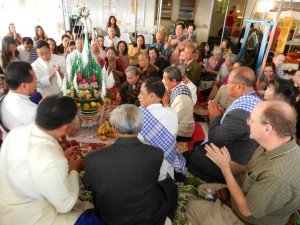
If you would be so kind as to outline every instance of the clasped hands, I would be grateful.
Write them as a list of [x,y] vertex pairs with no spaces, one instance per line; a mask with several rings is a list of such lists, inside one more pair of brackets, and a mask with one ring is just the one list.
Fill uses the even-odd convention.
[[209,118],[212,119],[213,119],[213,118],[222,116],[224,113],[224,109],[218,104],[211,100],[207,102],[209,103],[208,104]]
[[49,76],[50,81],[55,75],[57,71],[58,72],[62,79],[64,76],[64,75],[62,71],[61,72],[61,68],[59,64],[53,64],[51,68],[51,72]]
[[169,95],[168,91],[166,91],[162,99],[162,105],[165,107],[169,107],[170,105],[170,93]]

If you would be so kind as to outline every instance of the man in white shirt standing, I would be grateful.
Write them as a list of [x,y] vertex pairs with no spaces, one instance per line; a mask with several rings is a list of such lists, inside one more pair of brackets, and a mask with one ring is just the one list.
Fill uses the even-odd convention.
[[118,43],[121,39],[115,36],[116,32],[114,27],[109,27],[108,30],[108,36],[105,37],[104,41],[104,45],[107,47],[114,47],[116,49]]
[[38,81],[37,89],[42,95],[44,97],[49,95],[58,94],[60,91],[64,82],[63,82],[66,72],[66,63],[64,57],[53,54],[51,54],[49,44],[45,41],[36,41],[35,46],[36,50],[39,57],[36,61],[32,63],[33,70],[35,71]]
[[138,138],[144,143],[146,143],[162,149],[164,153],[164,160],[160,170],[159,180],[162,180],[166,178],[168,173],[174,180],[174,168],[177,173],[185,174],[185,160],[181,154],[176,150],[176,138],[178,130],[178,120],[177,113],[169,107],[163,107],[161,102],[165,92],[165,87],[163,83],[160,78],[156,77],[147,78],[142,85],[141,90],[139,96],[139,100],[141,105],[140,109],[142,110],[144,119],[143,123],[143,127],[139,133]]
[[20,125],[27,125],[34,122],[36,115],[37,105],[31,102],[29,98],[31,94],[35,92],[37,81],[36,75],[31,66],[28,62],[19,62],[13,62],[8,65],[6,69],[5,77],[6,83],[9,89],[10,89],[8,93],[4,98],[1,103],[0,108],[0,117],[2,122],[2,131],[5,137],[6,135],[6,131],[4,131],[3,127],[5,127],[5,130],[11,130],[16,127]]
[[41,224],[46,225],[73,225],[82,212],[82,210],[74,211],[72,209],[77,201],[79,192],[79,172],[83,167],[83,161],[81,157],[75,154],[75,150],[79,146],[74,146],[68,149],[64,153],[57,140],[63,136],[70,129],[72,120],[74,119],[77,112],[77,107],[73,100],[68,97],[55,95],[46,98],[41,102],[38,108],[35,123],[25,126],[19,127],[10,132],[3,143],[0,154],[0,224],[23,225]]

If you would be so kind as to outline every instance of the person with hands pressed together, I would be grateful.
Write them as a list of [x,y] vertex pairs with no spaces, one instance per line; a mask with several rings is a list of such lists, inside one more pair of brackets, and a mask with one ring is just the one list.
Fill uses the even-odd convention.
[[[71,126],[77,112],[77,108],[74,100],[68,97],[54,95],[46,98],[39,104],[35,123],[13,129],[8,135],[3,143],[0,154],[0,179],[1,183],[0,190],[0,224],[20,225],[18,224],[29,225],[38,224],[49,225],[74,224],[84,209],[82,204],[78,202],[79,186],[79,173],[82,169],[84,165],[84,161],[80,156],[76,155],[75,147],[71,147],[64,152],[57,140],[67,133]],[[76,203],[76,210],[73,208]]]
[[[244,167],[250,159],[253,153],[257,147],[257,143],[249,138],[249,128],[245,122],[253,108],[261,99],[256,94],[254,90],[255,80],[254,72],[248,67],[240,67],[231,71],[229,77],[227,87],[229,96],[230,96],[236,99],[226,110],[224,114],[218,105],[212,101],[210,101],[208,107],[211,119],[209,123],[208,136],[204,143],[214,143],[216,146],[221,147],[226,146],[230,151],[233,163],[231,165],[234,172]],[[191,173],[204,180],[210,182],[225,182],[223,174],[217,166],[206,156],[206,152],[203,144],[194,149],[190,154],[188,169]]]
[[6,36],[9,36],[13,38],[16,42],[17,46],[21,45],[22,43],[22,37],[18,32],[17,34],[16,29],[14,23],[10,23],[8,27],[8,32]]
[[[119,87],[125,80],[125,75],[123,71],[122,70],[122,61],[119,61],[121,60],[117,58],[117,51],[112,47],[108,47],[107,50],[106,55],[107,55],[105,59],[102,59],[99,61],[101,66],[102,65],[108,75],[111,73],[112,73],[114,78],[116,87]],[[112,95],[114,96],[117,94],[115,93]],[[102,73],[106,73],[104,71],[104,69]]]
[[9,36],[4,36],[2,40],[2,49],[0,53],[0,66],[3,71],[5,70],[9,63],[15,62],[16,61],[20,61],[20,54],[18,50],[17,49],[16,41],[11,37]]
[[167,90],[171,91],[171,95],[165,94],[162,100],[163,106],[170,106],[177,113],[178,119],[178,126],[177,141],[183,142],[187,142],[191,140],[193,132],[195,127],[195,123],[193,117],[193,102],[191,93],[189,89],[183,81],[182,83],[182,76],[180,70],[174,66],[170,66],[165,69],[163,76],[163,81]]
[[104,45],[107,47],[112,47],[116,49],[118,43],[121,39],[120,38],[116,36],[116,31],[114,27],[109,27],[108,30],[108,36],[105,36],[104,41]]
[[37,89],[42,95],[44,97],[49,95],[58,94],[62,87],[66,71],[66,63],[64,57],[53,54],[51,54],[49,44],[45,41],[36,41],[35,46],[36,50],[39,57],[36,61],[32,63],[33,70],[36,74],[38,80]]
[[186,66],[184,64],[176,63],[177,64],[173,64],[172,66],[176,66],[180,71],[183,79],[182,78],[183,84],[184,82],[189,89],[191,93],[194,106],[197,102],[197,86],[195,85],[194,84],[186,75],[185,70],[186,72]]
[[146,47],[145,43],[145,39],[143,35],[138,35],[136,40],[136,44],[132,45],[130,44],[128,47],[128,54],[130,58],[129,64],[132,66],[138,66],[139,60],[140,59],[138,59],[141,54],[147,54],[148,49]]
[[222,117],[224,113],[224,109],[220,107],[220,105],[216,103],[215,102],[210,100],[208,103],[209,116],[210,120],[214,119],[216,117]]
[[143,80],[141,79],[140,78],[136,67],[132,66],[128,66],[125,71],[126,77],[126,81],[118,88],[118,92],[116,96],[116,101],[122,104],[128,103],[133,104],[139,106],[138,96],[140,92],[141,87],[143,83]]
[[[293,224],[291,215],[296,211],[299,206],[300,197],[299,193],[300,189],[299,167],[300,159],[300,148],[296,143],[293,137],[296,130],[296,112],[294,108],[286,102],[272,100],[258,103],[254,108],[250,116],[247,120],[247,123],[250,128],[250,138],[258,142],[260,145],[256,150],[245,169],[241,171],[237,180],[230,166],[231,162],[230,149],[225,146],[220,148],[213,144],[208,144],[205,146],[206,156],[216,164],[222,172],[226,181],[226,186],[221,184],[208,184],[200,185],[198,189],[199,197],[203,197],[204,189],[211,189],[215,194],[215,202],[204,200],[200,198],[191,200],[188,204],[187,216],[192,225],[205,224],[216,224],[220,225],[231,224],[244,224],[271,225]],[[230,206],[224,204],[224,197],[218,194],[226,187],[229,192]]]

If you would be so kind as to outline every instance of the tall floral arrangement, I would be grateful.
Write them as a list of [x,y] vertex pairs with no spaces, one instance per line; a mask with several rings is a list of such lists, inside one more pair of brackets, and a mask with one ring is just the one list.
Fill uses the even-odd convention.
[[85,7],[77,6],[77,15],[84,24],[85,26],[85,32],[84,47],[81,55],[77,54],[74,59],[72,63],[70,74],[70,78],[67,82],[67,95],[73,98],[77,103],[83,112],[96,111],[103,105],[104,105],[111,100],[106,96],[101,95],[101,91],[103,80],[102,73],[102,69],[93,56],[90,49],[88,39],[88,33],[86,27],[86,22],[91,12]]

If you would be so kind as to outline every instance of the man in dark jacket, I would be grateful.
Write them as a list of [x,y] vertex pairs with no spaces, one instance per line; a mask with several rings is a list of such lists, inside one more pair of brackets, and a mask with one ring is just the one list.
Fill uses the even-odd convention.
[[[255,78],[254,72],[249,67],[240,67],[231,71],[229,77],[227,87],[229,96],[230,96],[236,99],[226,110],[224,113],[217,104],[212,101],[209,101],[208,106],[211,120],[209,124],[208,137],[205,143],[212,143],[220,148],[225,146],[229,149],[232,160],[231,164],[231,168],[234,174],[245,167],[257,147],[257,143],[249,138],[250,131],[246,121],[255,105],[261,101],[261,99],[257,97],[254,90]],[[194,150],[190,158],[188,167],[190,172],[204,180],[210,182],[215,181],[225,183],[224,177],[220,169],[206,156],[206,152],[203,144]]]
[[177,200],[177,188],[169,177],[158,183],[159,172],[164,158],[162,149],[143,144],[138,140],[137,135],[142,127],[143,119],[143,115],[139,108],[133,105],[123,104],[114,110],[111,115],[110,121],[115,130],[117,138],[116,142],[112,146],[99,150],[95,151],[87,155],[86,173],[83,179],[84,186],[88,189],[93,191],[94,204],[96,211],[106,225],[125,225],[132,224],[155,225],[163,225],[168,220],[173,219]]

